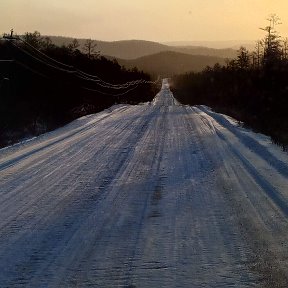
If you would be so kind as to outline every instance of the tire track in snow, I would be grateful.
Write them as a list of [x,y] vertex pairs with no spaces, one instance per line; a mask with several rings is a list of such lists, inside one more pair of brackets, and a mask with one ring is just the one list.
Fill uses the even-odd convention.
[[[93,144],[92,149],[92,151],[90,147],[89,151],[84,145],[84,150],[85,154],[83,153],[82,149],[78,151],[79,158],[77,159],[76,154],[72,154],[67,160],[67,156],[65,157],[66,162],[70,162],[72,165],[71,165],[74,169],[74,171],[83,165],[83,161],[85,164],[85,158],[87,158],[88,157],[84,155],[92,155],[90,154],[93,153],[93,149],[95,149]],[[38,187],[39,183],[39,179],[36,179],[34,183],[32,185],[31,181],[31,177],[29,177],[29,174],[26,169],[23,174],[28,174],[27,180],[28,178],[29,188],[30,188],[27,192],[30,199],[31,198],[33,202],[28,203],[27,207],[33,206],[33,204],[37,203],[42,198],[37,197],[34,200],[35,196],[31,195],[31,190],[34,186]],[[50,181],[52,176],[54,176],[53,179],[52,177],[54,183],[58,183],[61,179],[62,183],[66,176],[69,177],[71,173],[71,169],[68,169],[65,174],[61,173],[58,174],[60,175],[56,175],[56,177],[53,175],[49,178],[46,180]],[[20,195],[24,193],[22,193],[18,196],[17,194],[24,188],[22,187],[17,188],[19,189],[14,189],[13,193],[7,201],[13,206],[17,198],[17,196],[23,198],[24,195]],[[46,175],[46,176],[50,174],[49,169],[47,172],[47,165],[43,165],[45,164],[45,162],[40,164],[43,166],[42,173],[37,168],[37,173],[40,177],[40,179]],[[102,145],[100,150],[95,153],[94,158],[98,153],[98,155],[104,152],[105,151],[109,150],[109,145]],[[57,161],[59,161],[58,157],[53,157],[57,159],[54,161],[56,162],[47,160],[48,161],[53,172],[55,172],[55,165]],[[11,211],[8,206],[2,206],[4,205],[6,201],[2,201],[0,208],[4,210],[1,211]],[[127,129],[130,124],[131,123],[127,123],[126,126],[122,127],[121,132],[122,133]],[[22,211],[25,211],[25,205],[23,206],[24,202],[21,207]],[[106,133],[108,137],[109,132],[112,136],[113,135],[109,129]],[[17,182],[19,181],[23,182],[24,181],[20,178]],[[48,196],[44,194],[43,195],[44,199]],[[71,161],[73,157],[74,163],[72,164]],[[44,185],[49,186],[49,182]],[[82,146],[83,142],[78,143]],[[14,201],[8,201],[12,199],[12,196]],[[111,135],[111,140],[112,142],[113,138]],[[9,195],[6,189],[5,192]],[[19,215],[19,209],[17,212],[18,212]],[[102,135],[100,136],[104,136],[106,135]],[[59,150],[62,151],[62,149]],[[91,138],[90,141],[91,143]],[[53,156],[53,151],[52,154]],[[43,176],[40,175],[42,174]],[[13,182],[13,177],[12,180]],[[73,186],[75,185],[70,185]],[[27,197],[25,200],[26,201]]]
[[[211,120],[210,115],[204,114],[199,115],[197,108],[192,108],[199,116],[199,120],[202,121],[211,132],[209,136],[215,138],[215,144],[220,155],[216,161],[220,161],[219,165],[223,171],[221,172],[224,182],[219,179],[220,184],[228,197],[232,202],[229,203],[237,214],[238,225],[241,227],[241,236],[244,241],[249,244],[251,252],[249,254],[250,261],[249,268],[259,274],[262,279],[259,284],[260,287],[286,287],[288,282],[287,268],[287,264],[286,260],[288,256],[287,249],[287,245],[283,245],[287,236],[287,218],[280,207],[272,203],[270,197],[265,197],[271,190],[264,190],[272,188],[273,193],[277,193],[271,185],[256,169],[241,153],[236,143],[230,143],[229,135],[223,126],[218,127],[218,122],[214,124]],[[269,186],[262,185],[264,180]],[[217,155],[210,155],[217,159]]]
[[[242,139],[245,138],[244,144],[250,150],[258,156],[261,155],[261,158],[274,168],[277,172],[284,176],[288,175],[288,165],[278,159],[269,151],[251,137],[244,135],[239,131],[226,119],[220,115],[214,115],[215,113],[210,112],[205,108],[200,109],[207,115],[206,117],[200,114],[200,118],[213,130],[216,134],[229,148],[234,154],[242,163],[242,165],[253,178],[257,184],[261,187],[263,192],[275,203],[286,217],[288,216],[288,206],[287,197],[284,197],[262,174],[258,172],[258,168],[245,157],[235,145],[230,142],[231,136],[230,138],[223,133],[223,128],[227,130],[237,137],[240,143],[243,143]],[[217,122],[216,123],[220,125],[219,127],[215,126],[214,125],[209,118],[210,117]]]
[[[130,146],[132,146],[131,148],[133,148],[133,146],[131,142],[131,141],[129,142],[129,137],[128,137],[124,135],[120,135],[125,137],[123,137],[123,140],[126,141],[127,144],[126,145],[124,141],[124,143],[120,142],[117,144],[120,145],[121,149],[119,149],[120,153],[120,155],[122,151],[121,151],[123,147],[128,146],[128,144],[127,146],[128,142]],[[134,138],[139,136],[141,135],[133,134],[133,130],[127,129],[129,125],[131,128],[131,124],[129,123],[125,129],[121,129],[122,133],[123,134],[123,132],[127,133],[128,131],[130,135],[129,136]],[[104,179],[104,180],[103,184],[100,184],[101,187],[99,188],[103,187],[108,184],[110,184],[105,181],[106,180],[108,179]],[[27,209],[32,206],[33,207],[35,203],[34,201],[33,203],[30,203],[30,205],[26,205]],[[47,212],[47,215],[44,214],[42,218],[45,220],[45,219],[49,213],[51,214],[51,212],[50,210],[48,214]],[[119,163],[118,167],[120,168],[122,163],[120,160],[122,159],[117,159],[121,162],[117,162],[117,164]],[[41,254],[41,250],[37,251],[37,248],[35,253]],[[68,186],[66,187],[72,186],[72,187],[74,186],[68,183]],[[13,227],[13,230],[17,230],[17,227]],[[75,208],[76,212],[78,211],[77,207],[72,207]],[[149,121],[149,117],[147,117],[146,122]],[[40,219],[36,219],[39,221],[39,220],[43,222],[44,221]],[[42,251],[44,248],[44,253],[45,251],[44,246],[43,248],[42,246]],[[55,209],[56,208],[54,204],[53,206],[54,206],[53,208]],[[108,146],[106,150],[109,150],[109,148]],[[71,217],[72,222],[73,221],[73,217]],[[72,194],[70,190],[69,193],[70,194]],[[73,198],[68,200],[71,200],[69,201],[73,200]],[[35,223],[35,226],[37,226],[37,223]],[[112,155],[112,157],[114,156],[115,158],[115,155]],[[93,199],[88,199],[91,201]],[[90,201],[85,201],[88,203]],[[64,226],[67,226],[65,223]],[[39,202],[39,198],[38,201],[35,201],[38,202]],[[49,205],[51,206],[51,202]],[[152,113],[150,112],[149,112],[150,114]],[[139,120],[138,120],[139,122],[141,121]],[[123,154],[122,157],[124,156],[125,157]],[[88,188],[86,187],[85,187],[86,189]],[[52,196],[50,195],[49,195],[50,197]],[[92,203],[88,204],[91,205],[91,204]],[[41,258],[44,259],[44,257]],[[113,141],[112,144],[114,143]],[[134,125],[136,125],[135,123]],[[50,216],[51,219],[51,215]],[[43,238],[45,238],[44,236]],[[103,154],[103,151],[102,152]],[[38,188],[39,190],[39,187]],[[77,222],[76,223],[77,225]],[[61,227],[60,228],[61,230]],[[65,232],[65,229],[64,230]],[[49,234],[49,231],[48,232]],[[48,238],[49,240],[49,237]]]
[[200,110],[207,114],[220,124],[223,127],[235,135],[245,146],[263,159],[276,170],[285,177],[288,177],[288,165],[279,159],[274,156],[274,155],[258,142],[254,139],[248,135],[243,133],[233,125],[225,118],[220,114],[215,113],[203,106],[197,106]]
[[[60,143],[63,144],[64,140],[65,141],[69,142],[74,140],[73,137],[75,136],[79,137],[79,136],[82,132],[86,132],[90,129],[94,127],[99,122],[110,116],[111,115],[103,115],[100,119],[96,119],[96,121],[92,121],[92,123],[89,122],[88,125],[84,125],[84,127],[73,129],[73,131],[65,134],[64,136],[62,135],[55,138],[57,139],[53,139],[46,141],[45,140],[44,146],[42,142],[39,144],[34,145],[32,150],[28,149],[24,149],[28,151],[20,151],[23,152],[19,155],[15,156],[10,159],[0,163],[0,171],[4,171],[3,170],[12,166],[16,164],[18,164],[18,162],[26,159],[34,154],[36,154],[44,150],[46,150]],[[123,108],[119,109],[122,113]],[[59,148],[57,147],[56,146],[55,150]]]

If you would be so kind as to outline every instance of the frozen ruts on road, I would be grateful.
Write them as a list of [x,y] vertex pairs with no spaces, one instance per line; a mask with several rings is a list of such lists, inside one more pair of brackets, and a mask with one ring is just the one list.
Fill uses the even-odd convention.
[[0,150],[0,287],[204,287],[288,287],[288,156],[270,142],[267,137],[241,128],[229,117],[215,113],[205,106],[191,107],[180,105],[174,98],[165,79],[161,90],[153,102],[135,106],[119,105],[97,114],[81,118],[62,128],[24,143]]

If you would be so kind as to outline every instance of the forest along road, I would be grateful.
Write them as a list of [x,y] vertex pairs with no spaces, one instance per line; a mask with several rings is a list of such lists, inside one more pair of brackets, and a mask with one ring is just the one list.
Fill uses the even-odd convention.
[[153,102],[135,106],[119,105],[99,113],[81,118],[64,127],[21,144],[0,150],[0,287],[205,287],[288,287],[288,156],[279,147],[272,145],[267,137],[242,128],[231,118],[213,112],[206,106],[191,107],[180,105],[174,98],[165,79],[160,92]]

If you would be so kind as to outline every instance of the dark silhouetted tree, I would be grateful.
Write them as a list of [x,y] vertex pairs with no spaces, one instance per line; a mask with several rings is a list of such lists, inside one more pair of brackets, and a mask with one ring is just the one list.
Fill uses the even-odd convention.
[[68,47],[67,45],[68,49],[72,51],[73,52],[80,47],[80,45],[77,39],[73,39],[73,40],[69,45],[68,43]]
[[267,68],[271,68],[276,65],[278,64],[281,59],[282,51],[281,46],[280,37],[275,29],[276,26],[281,24],[280,19],[276,14],[271,14],[267,20],[270,24],[264,28],[259,28],[262,30],[266,31],[267,33],[263,41],[264,47],[263,63]]
[[47,37],[42,38],[41,42],[42,42],[41,44],[42,48],[47,49],[51,48],[53,46],[52,41],[50,38],[51,37],[45,36]]
[[254,57],[255,57],[254,68],[260,69],[263,57],[263,42],[261,41],[257,41],[255,47],[255,51],[253,53]]
[[[90,56],[90,60],[82,51],[77,49],[78,45],[77,40],[72,42],[70,48],[75,50],[72,54],[66,45],[61,47],[52,44],[49,38],[41,37],[40,33],[36,31],[32,33],[26,33],[21,37],[31,45],[18,41],[19,45],[14,45],[16,41],[0,41],[0,60],[8,60],[12,59],[16,61],[2,61],[0,67],[0,147],[15,142],[21,138],[45,132],[76,118],[87,114],[97,112],[112,105],[117,101],[134,104],[152,100],[156,93],[154,86],[147,83],[136,86],[134,91],[127,87],[118,91],[109,86],[105,87],[97,82],[93,81],[74,73],[75,69],[84,71],[89,74],[96,75],[108,83],[120,84],[140,79],[150,80],[150,76],[137,70],[130,71],[120,66],[116,60],[112,61],[102,57],[95,57],[95,46],[93,41],[88,41],[86,47]],[[114,97],[120,92],[126,92],[120,98]],[[31,46],[41,50],[40,52],[36,51]]]
[[23,39],[25,41],[34,47],[38,49],[42,48],[43,44],[43,38],[41,36],[40,32],[36,31],[32,32],[34,33],[27,32],[24,34]]
[[256,43],[255,51],[251,54],[243,47],[239,48],[237,58],[230,61],[220,69],[217,64],[212,68],[208,68],[201,72],[175,76],[173,79],[175,96],[181,103],[194,105],[199,104],[208,105],[216,110],[230,115],[256,130],[270,135],[275,142],[282,145],[284,149],[288,149],[288,116],[287,112],[288,102],[287,76],[288,74],[288,40],[281,41],[275,27],[280,24],[280,19],[274,14],[268,17],[269,25],[261,30],[266,31],[265,39]]
[[237,64],[239,68],[239,69],[244,70],[248,69],[250,65],[250,61],[249,52],[245,47],[241,46],[239,50],[237,51],[238,53],[237,60]]
[[283,54],[282,52],[283,56],[283,59],[286,60],[288,59],[288,38],[284,38],[286,39],[283,41],[283,50],[282,48]]
[[93,58],[97,58],[99,55],[99,51],[96,51],[97,44],[92,40],[91,39],[87,39],[84,45],[84,50],[89,59]]

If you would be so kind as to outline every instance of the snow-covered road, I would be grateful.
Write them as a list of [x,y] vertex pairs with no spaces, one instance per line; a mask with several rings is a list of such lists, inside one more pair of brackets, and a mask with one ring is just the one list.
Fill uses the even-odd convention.
[[288,156],[270,142],[268,138],[239,127],[233,119],[213,112],[205,106],[193,107],[179,105],[170,91],[168,83],[164,79],[162,89],[153,102],[137,106],[119,105],[97,114],[81,118],[62,128],[24,143],[0,150],[0,287],[181,287],[288,287]]

